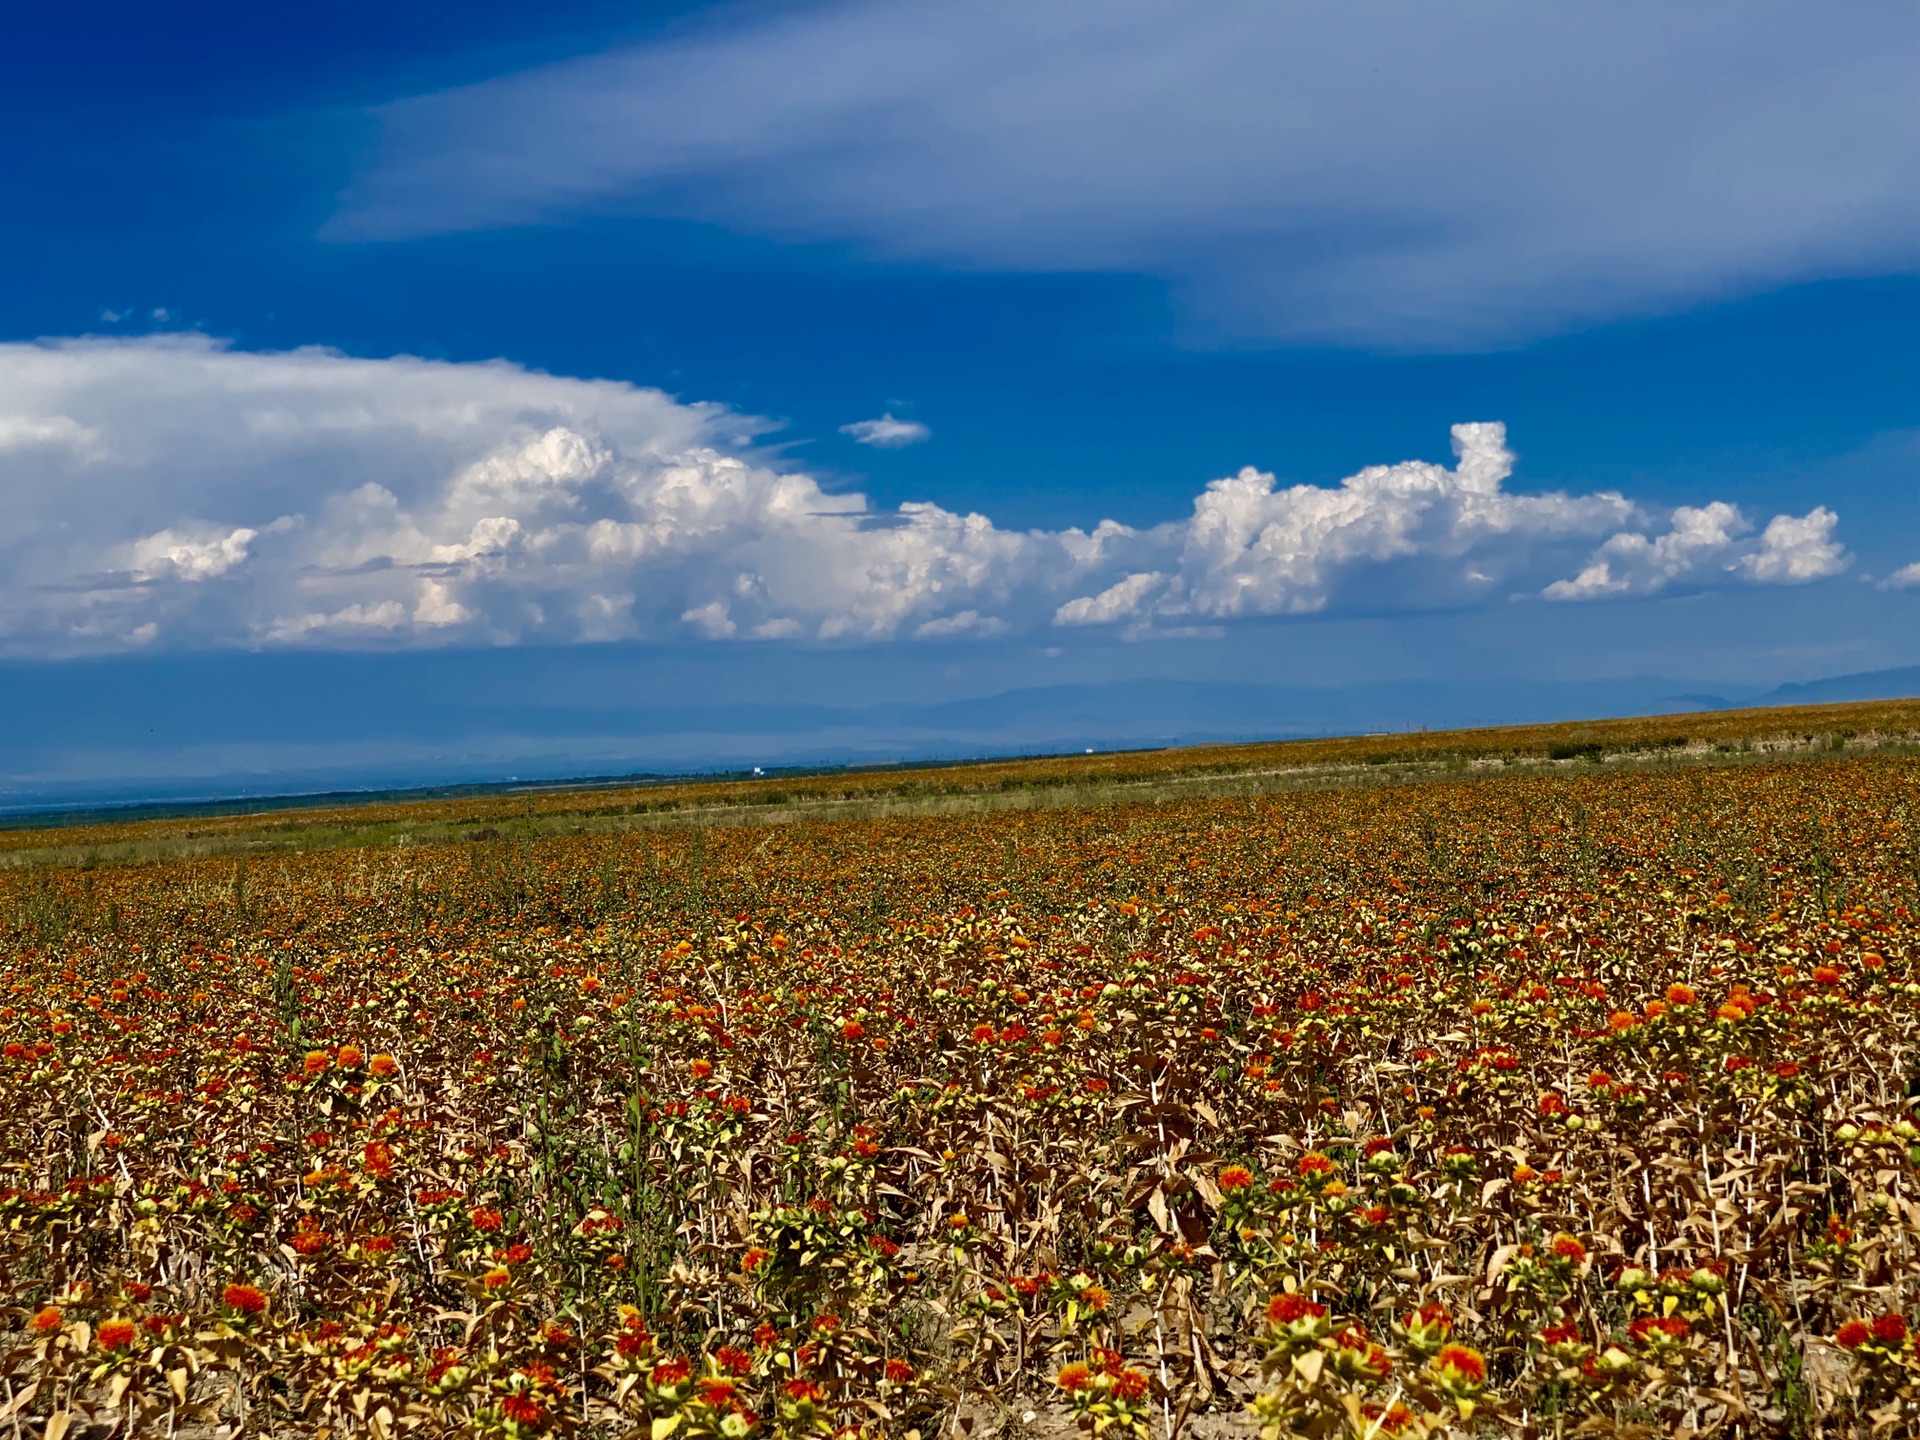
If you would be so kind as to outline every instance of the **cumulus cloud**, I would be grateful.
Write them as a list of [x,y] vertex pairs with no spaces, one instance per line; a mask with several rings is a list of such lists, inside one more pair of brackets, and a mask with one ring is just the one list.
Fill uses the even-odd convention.
[[923,423],[896,419],[890,412],[878,418],[856,422],[840,427],[841,433],[849,435],[859,444],[880,448],[900,448],[923,442],[930,438],[932,430]]
[[247,558],[250,545],[259,532],[241,526],[221,535],[216,534],[197,539],[181,531],[165,529],[135,541],[130,548],[131,576],[137,581],[155,580],[169,575],[190,581],[210,579],[222,575]]
[[1804,517],[1776,516],[1768,524],[1762,536],[1759,550],[1740,556],[1736,568],[1749,579],[1764,583],[1803,583],[1836,575],[1850,562],[1844,548],[1833,536],[1839,517],[1825,507],[1817,507]]
[[1201,633],[1233,619],[1355,609],[1400,610],[1541,593],[1560,599],[1651,593],[1671,584],[1799,583],[1835,573],[1846,563],[1832,511],[1777,517],[1760,533],[1727,501],[1657,513],[1618,493],[1522,493],[1508,488],[1515,462],[1501,424],[1456,425],[1454,466],[1416,460],[1368,467],[1334,485],[1285,484],[1252,468],[1207,484],[1185,517],[1141,529],[1103,519],[1085,528],[1018,531],[923,500],[885,511],[769,461],[754,447],[760,421],[627,384],[546,376],[510,365],[355,359],[322,350],[245,354],[199,336],[0,345],[0,435],[31,438],[0,449],[0,651],[56,655],[139,646],[407,646],[677,638],[737,642],[977,639],[1054,627],[1119,627],[1126,635]]
[[1737,506],[1719,500],[1702,507],[1679,507],[1672,512],[1667,532],[1654,538],[1636,530],[1613,534],[1597,549],[1577,576],[1549,584],[1542,593],[1556,601],[1652,594],[1673,584],[1736,575],[1759,584],[1797,584],[1830,577],[1844,570],[1851,559],[1833,535],[1839,517],[1821,506],[1801,517],[1775,516],[1755,543],[1743,539],[1754,528]]
[[1900,589],[1920,588],[1920,562],[1914,562],[1896,571],[1884,582],[1887,587]]
[[1356,0],[1340,5],[1233,0],[1196,7],[1144,0],[840,2],[746,9],[694,31],[390,104],[376,113],[381,137],[330,228],[336,236],[380,238],[525,223],[600,209],[705,220],[778,238],[850,241],[874,256],[965,267],[1143,274],[1167,279],[1200,325],[1268,337],[1421,348],[1496,343],[1625,313],[1652,312],[1804,278],[1911,270],[1920,255],[1920,113],[1910,103],[1920,16],[1909,6],[1856,7],[1840,25],[1824,5],[1713,0],[1681,7],[1644,0],[1599,6]]

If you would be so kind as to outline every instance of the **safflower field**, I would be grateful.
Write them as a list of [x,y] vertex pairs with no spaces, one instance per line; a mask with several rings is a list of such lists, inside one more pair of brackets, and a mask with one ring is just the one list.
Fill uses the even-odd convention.
[[1911,1436],[1920,1433],[1920,1129],[1920,759],[1889,754],[1624,773],[1566,773],[991,814],[474,839],[0,872],[0,1273],[5,1289],[0,1435],[631,1436],[1094,1436]]

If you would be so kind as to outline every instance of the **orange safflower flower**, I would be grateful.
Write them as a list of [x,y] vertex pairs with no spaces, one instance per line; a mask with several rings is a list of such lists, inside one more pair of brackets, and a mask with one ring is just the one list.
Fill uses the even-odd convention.
[[1146,1374],[1136,1369],[1128,1368],[1122,1370],[1113,1378],[1112,1385],[1113,1392],[1121,1399],[1132,1401],[1144,1397],[1149,1389],[1150,1381]]
[[1554,1258],[1577,1265],[1585,1262],[1587,1253],[1583,1244],[1571,1235],[1561,1233],[1554,1236],[1551,1243],[1551,1248]]
[[96,1344],[102,1349],[112,1351],[131,1344],[137,1335],[137,1328],[133,1321],[121,1317],[102,1321],[95,1333]]

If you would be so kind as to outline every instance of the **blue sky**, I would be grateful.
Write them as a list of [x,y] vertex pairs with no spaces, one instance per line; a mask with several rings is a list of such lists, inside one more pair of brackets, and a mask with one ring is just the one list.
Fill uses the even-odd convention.
[[[24,141],[0,153],[0,261],[0,677],[89,707],[89,676],[117,676],[139,725],[20,749],[8,781],[28,788],[170,776],[338,776],[451,766],[425,689],[389,698],[418,719],[404,746],[344,719],[321,759],[252,690],[384,684],[397,655],[468,656],[524,707],[494,706],[472,765],[647,763],[1132,738],[1086,717],[991,725],[925,709],[1013,691],[1143,684],[1363,687],[1411,724],[1579,706],[1630,706],[1920,662],[1920,127],[1909,94],[1920,23],[1909,6],[1863,7],[1844,28],[1818,7],[1276,5],[434,4],[36,8],[0,54],[0,115]],[[590,689],[611,665],[634,678],[621,705],[556,738],[529,687]],[[735,708],[737,745],[695,745],[654,710],[696,699]],[[249,719],[212,740],[164,697],[189,672]],[[1373,723],[1294,696],[1267,730]],[[861,710],[771,730],[748,711],[783,700]],[[1476,714],[1423,687],[1465,679],[1509,698]],[[1186,712],[1153,721],[1169,734],[1210,731]],[[1259,707],[1214,730],[1260,731]]]

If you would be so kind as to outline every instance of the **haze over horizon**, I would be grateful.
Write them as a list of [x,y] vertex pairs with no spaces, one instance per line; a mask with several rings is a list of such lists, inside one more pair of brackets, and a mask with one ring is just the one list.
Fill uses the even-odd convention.
[[18,282],[0,295],[1,802],[845,758],[1641,713],[1677,698],[1710,703],[1920,666],[1920,119],[1910,101],[1920,15],[1782,3],[1546,11],[1516,3],[1287,5],[744,3],[371,6],[277,15],[221,0],[166,14],[109,2],[35,15],[0,62],[0,107],[29,140],[0,160],[16,218],[0,242]]

